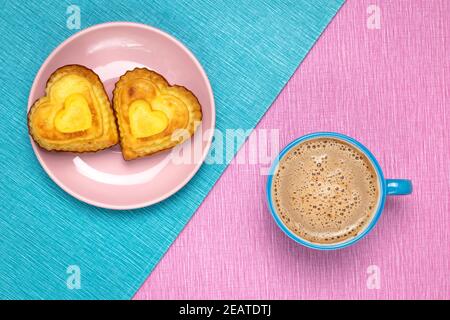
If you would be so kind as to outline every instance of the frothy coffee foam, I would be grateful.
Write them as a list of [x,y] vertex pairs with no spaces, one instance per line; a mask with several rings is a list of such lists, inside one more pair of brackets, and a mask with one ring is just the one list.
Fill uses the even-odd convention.
[[353,146],[340,140],[329,138],[319,138],[306,141],[290,150],[280,161],[278,168],[273,178],[272,191],[274,203],[277,213],[287,227],[296,234],[305,240],[316,243],[338,243],[358,235],[366,226],[370,222],[377,205],[379,196],[379,189],[376,172],[367,157]]

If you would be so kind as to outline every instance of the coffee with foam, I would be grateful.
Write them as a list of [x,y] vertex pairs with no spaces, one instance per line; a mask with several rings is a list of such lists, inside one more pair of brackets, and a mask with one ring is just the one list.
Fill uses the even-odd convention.
[[372,164],[365,154],[352,145],[341,140],[330,138],[316,138],[301,143],[290,150],[280,161],[277,169],[274,173],[271,192],[276,212],[286,226],[299,237],[313,243],[326,244],[332,244],[345,241],[356,236],[365,229],[372,219],[378,205],[379,197],[379,186],[376,172]]

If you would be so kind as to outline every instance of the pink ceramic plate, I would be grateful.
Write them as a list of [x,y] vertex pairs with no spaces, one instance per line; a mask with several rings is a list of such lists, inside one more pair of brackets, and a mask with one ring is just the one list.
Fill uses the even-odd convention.
[[69,64],[81,64],[93,69],[101,78],[110,97],[115,84],[119,77],[128,70],[144,66],[161,74],[172,84],[178,84],[189,88],[198,98],[202,106],[203,116],[202,124],[192,139],[184,143],[175,151],[167,151],[143,158],[127,162],[123,160],[119,145],[96,153],[77,154],[60,152],[48,152],[40,148],[32,141],[34,151],[43,168],[56,183],[67,192],[80,200],[96,206],[113,209],[130,209],[144,207],[166,199],[184,186],[198,170],[206,156],[211,143],[215,124],[215,109],[213,93],[205,72],[195,57],[187,48],[174,38],[159,30],[142,24],[117,22],[98,25],[79,32],[65,41],[52,52],[40,69],[34,81],[30,94],[28,104],[28,109],[35,100],[43,95],[47,79],[59,67]]

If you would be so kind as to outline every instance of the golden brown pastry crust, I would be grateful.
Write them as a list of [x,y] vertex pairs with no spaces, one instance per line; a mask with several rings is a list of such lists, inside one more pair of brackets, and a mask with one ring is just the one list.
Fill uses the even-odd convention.
[[[125,72],[116,84],[113,93],[113,105],[116,116],[119,129],[121,147],[123,156],[126,161],[153,154],[157,152],[171,148],[181,143],[191,137],[202,120],[202,115],[201,106],[195,95],[190,91],[184,87],[175,85],[171,86],[164,77],[153,71],[143,68],[135,68],[134,70]],[[132,126],[130,122],[130,107],[137,101],[145,101],[150,106],[151,112],[160,111],[166,115],[168,121],[167,125],[163,131],[147,136],[139,137],[133,135]],[[177,134],[181,129],[182,135]]]
[[[44,96],[39,99],[33,104],[28,113],[28,122],[29,132],[34,141],[41,147],[50,151],[90,152],[97,151],[110,147],[118,143],[118,137],[117,128],[112,108],[108,97],[101,81],[97,74],[92,70],[80,65],[66,65],[56,70],[50,77],[47,82]],[[60,111],[64,108],[64,101],[68,96],[76,94],[82,95],[86,99],[91,115],[91,124],[89,128],[83,130],[72,132],[61,132],[56,129],[55,123],[55,119]]]

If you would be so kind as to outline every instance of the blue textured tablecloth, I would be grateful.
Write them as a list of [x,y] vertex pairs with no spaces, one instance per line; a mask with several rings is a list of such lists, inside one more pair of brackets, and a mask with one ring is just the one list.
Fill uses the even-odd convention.
[[[73,3],[81,9],[81,28],[108,21],[131,21],[144,23],[164,30],[178,38],[194,52],[207,72],[215,92],[218,129],[235,128],[249,129],[255,126],[341,5],[344,0],[319,0],[191,1],[79,1],[75,3],[62,1],[4,1],[0,1],[0,60],[1,64],[0,109],[0,168],[1,172],[0,247],[0,298],[89,298],[131,298],[193,214],[227,165],[204,165],[188,185],[171,198],[155,206],[133,211],[110,211],[87,205],[69,196],[49,179],[36,159],[29,142],[26,119],[27,101],[30,88],[37,71],[45,59],[58,44],[77,31],[67,28],[67,7]],[[71,265],[79,266],[81,273],[81,288],[70,290],[67,286],[67,268]]]

